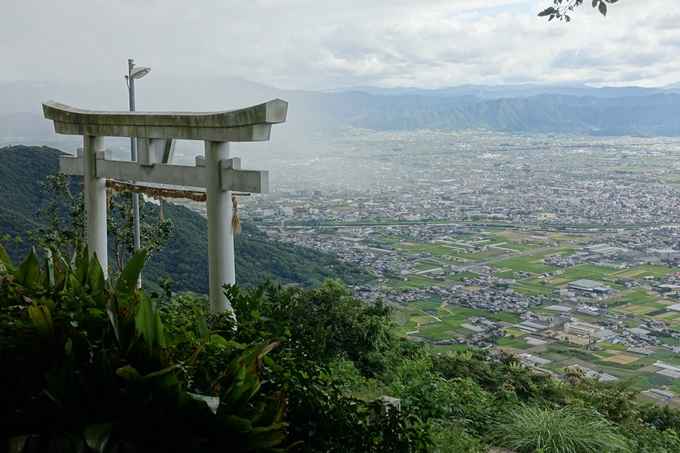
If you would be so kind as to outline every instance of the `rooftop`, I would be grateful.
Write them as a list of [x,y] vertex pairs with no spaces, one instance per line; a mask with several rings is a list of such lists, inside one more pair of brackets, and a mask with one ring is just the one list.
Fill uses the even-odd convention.
[[571,286],[576,286],[586,288],[593,288],[605,286],[604,284],[596,281],[585,279],[580,279],[582,280],[577,280],[570,283],[568,284]]

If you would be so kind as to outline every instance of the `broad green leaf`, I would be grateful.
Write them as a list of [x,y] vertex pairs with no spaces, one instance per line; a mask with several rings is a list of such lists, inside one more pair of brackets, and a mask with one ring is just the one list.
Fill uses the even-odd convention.
[[551,15],[556,13],[557,11],[554,7],[550,7],[546,9],[538,14],[539,17],[542,17]]
[[71,288],[72,292],[77,295],[83,294],[82,293],[82,286],[81,284],[75,275],[71,274],[69,274],[69,281]]
[[194,393],[186,392],[190,397],[197,401],[201,401],[206,403],[207,407],[210,409],[213,414],[216,414],[219,407],[220,401],[219,397],[195,394]]
[[261,415],[260,424],[269,425],[273,423],[277,423],[282,421],[284,411],[287,405],[287,401],[283,389],[279,389],[272,397]]
[[87,277],[89,285],[92,291],[98,291],[103,292],[105,288],[105,276],[103,272],[102,267],[99,262],[95,252],[90,260],[88,269],[87,273]]
[[134,253],[130,260],[126,265],[116,283],[115,290],[116,293],[119,297],[133,294],[135,290],[138,277],[145,264],[148,254],[148,250],[146,247],[140,249]]
[[236,432],[249,432],[252,428],[252,423],[248,420],[234,415],[230,415],[225,421],[225,425],[224,427],[225,431]]
[[40,337],[47,340],[54,337],[54,331],[51,315],[48,307],[43,304],[38,304],[31,302],[28,308],[29,317],[33,322],[37,330]]
[[87,282],[87,273],[89,266],[89,257],[87,249],[83,254],[80,260],[76,265],[75,274],[76,278],[81,285],[85,285]]
[[76,397],[74,385],[73,370],[68,370],[66,366],[62,368],[57,376],[46,374],[45,377],[49,386],[43,393],[50,398],[60,409],[59,416],[65,419],[70,423],[78,424],[84,415],[81,408],[77,403],[78,398]]
[[277,365],[275,363],[270,357],[266,356],[263,359],[266,364],[273,367],[273,366]]
[[140,378],[139,383],[143,388],[154,388],[153,392],[154,398],[158,396],[174,400],[181,400],[184,392],[182,392],[182,384],[179,380],[176,373],[176,366],[169,366],[169,367],[146,375]]
[[600,2],[599,5],[599,12],[604,16],[606,16],[607,12],[607,7],[605,3],[604,2]]
[[162,346],[164,349],[166,346],[163,324],[160,315],[159,311],[154,310],[155,316],[155,334],[158,345]]
[[48,248],[44,248],[45,254],[46,254],[47,274],[49,286],[50,288],[54,287],[56,282],[55,273],[54,259],[53,255],[52,250]]
[[214,334],[210,336],[211,343],[215,344],[219,347],[225,348],[229,345],[228,344],[227,340],[221,336],[217,334]]
[[22,453],[27,440],[30,438],[30,435],[25,435],[21,436],[14,437],[9,439],[8,444],[8,453]]
[[91,307],[86,309],[89,315],[94,317],[101,318],[104,314],[105,313],[101,310],[96,308]]
[[268,448],[278,445],[286,438],[287,432],[285,428],[288,424],[286,423],[280,423],[265,427],[255,427],[246,439],[246,448],[249,450],[254,450]]
[[136,380],[140,378],[138,371],[130,365],[127,365],[123,367],[116,370],[116,374],[120,376],[124,379],[129,382]]
[[178,384],[179,382],[175,373],[171,373],[176,370],[176,366],[169,366],[167,367],[162,369],[148,374],[144,376],[145,380],[147,378],[152,378],[158,376],[164,376],[166,375],[171,376],[173,382],[175,382],[175,380]]
[[101,377],[100,385],[105,395],[112,395],[116,394],[118,387],[116,377],[106,352],[100,350],[93,355],[93,363],[99,370]]
[[196,319],[196,325],[197,333],[198,337],[203,339],[207,337],[209,333],[206,322],[205,318],[202,311],[197,307],[193,308],[194,315]]
[[599,2],[599,0],[592,0],[592,6],[593,8],[597,7],[597,6]]
[[160,314],[156,312],[149,296],[142,291],[139,296],[139,300],[136,308],[135,317],[135,326],[139,334],[143,336],[150,350],[157,345],[165,346],[165,342],[162,323],[160,319]]
[[40,263],[33,247],[29,253],[29,254],[19,266],[16,272],[17,283],[29,289],[34,287],[40,276]]
[[114,297],[108,301],[107,306],[107,313],[117,340],[118,340],[120,346],[124,349],[128,346],[124,343],[125,338],[123,338],[124,334],[122,325],[120,317],[119,308],[117,301],[118,300]]
[[83,434],[88,447],[97,453],[104,453],[107,444],[110,436],[110,431],[114,424],[115,423],[107,423],[103,424],[89,425],[85,427]]
[[0,245],[0,264],[6,265],[11,267],[12,265],[11,259],[2,245]]

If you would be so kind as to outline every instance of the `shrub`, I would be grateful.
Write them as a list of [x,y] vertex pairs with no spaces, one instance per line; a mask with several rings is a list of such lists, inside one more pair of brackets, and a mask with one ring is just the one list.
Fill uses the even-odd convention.
[[523,404],[515,407],[499,418],[491,426],[489,437],[495,444],[519,453],[533,453],[539,451],[546,453],[601,453],[630,452],[630,447],[626,439],[616,432],[615,428],[600,414],[594,410],[575,406],[570,406],[559,408],[542,408],[536,405],[527,405]]
[[[226,292],[234,308],[238,323],[238,330],[223,334],[229,340],[244,344],[272,341],[280,341],[280,346],[269,355],[263,367],[263,392],[271,386],[281,386],[288,394],[287,419],[290,423],[290,442],[301,441],[299,451],[307,453],[430,452],[431,441],[424,425],[418,417],[405,411],[389,411],[367,423],[369,413],[382,414],[371,403],[347,396],[349,390],[356,385],[362,385],[363,379],[354,366],[357,362],[347,360],[348,355],[359,360],[390,344],[395,337],[389,318],[389,311],[382,307],[367,307],[351,297],[333,281],[327,281],[321,289],[304,291],[298,288],[284,289],[268,284],[246,292],[235,286],[227,286]],[[344,368],[347,374],[334,376],[332,372]]]
[[484,441],[480,438],[474,437],[465,430],[463,424],[459,423],[443,421],[438,421],[431,424],[429,428],[435,444],[434,453],[487,453],[489,450]]
[[433,357],[434,369],[444,377],[448,379],[461,378],[471,378],[484,389],[495,394],[497,399],[511,403],[518,399],[524,401],[534,399],[538,394],[543,399],[553,399],[559,392],[560,386],[557,381],[550,376],[536,373],[525,367],[521,363],[514,355],[504,352],[496,356],[494,360],[490,360],[486,350],[470,350],[440,355]]
[[576,404],[596,410],[610,421],[618,424],[633,420],[637,417],[639,407],[634,400],[637,393],[632,387],[632,381],[600,382],[595,378],[588,378],[583,369],[576,367],[565,368],[565,375],[567,379],[567,385],[563,387],[563,391],[558,395],[559,403]]
[[660,431],[652,426],[641,426],[637,424],[629,424],[621,429],[629,440],[630,439],[634,446],[632,450],[635,453],[676,453],[680,451],[680,439],[674,430],[668,429],[664,431]]
[[474,431],[483,431],[489,419],[494,398],[492,394],[481,389],[475,381],[469,378],[464,379],[446,380],[432,369],[432,362],[427,356],[416,361],[407,362],[396,370],[394,381],[388,387],[390,395],[401,398],[403,406],[408,410],[416,413],[425,420],[449,422],[458,421],[463,423]]

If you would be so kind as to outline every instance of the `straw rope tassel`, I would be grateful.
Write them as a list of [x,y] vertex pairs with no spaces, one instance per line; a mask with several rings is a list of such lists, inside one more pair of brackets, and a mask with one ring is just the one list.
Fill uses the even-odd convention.
[[241,225],[240,220],[238,216],[238,205],[236,197],[232,195],[233,212],[232,221],[232,228],[233,234],[237,234],[241,233]]
[[161,196],[159,196],[159,219],[161,223],[164,222],[163,207],[163,197]]

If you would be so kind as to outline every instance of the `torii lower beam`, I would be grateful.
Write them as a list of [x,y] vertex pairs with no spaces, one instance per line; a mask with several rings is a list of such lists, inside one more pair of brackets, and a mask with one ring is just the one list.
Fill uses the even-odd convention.
[[[233,237],[231,222],[233,211],[231,196],[232,191],[268,193],[268,171],[241,170],[239,158],[230,158],[229,141],[269,141],[272,124],[285,122],[288,103],[278,99],[256,106],[239,110],[209,113],[98,112],[78,109],[51,101],[43,104],[45,117],[54,121],[55,131],[61,134],[84,135],[84,146],[77,157],[65,156],[60,157],[60,172],[84,175],[87,243],[91,254],[96,253],[103,266],[107,263],[106,241],[105,178],[206,188],[207,201],[210,297],[212,311],[233,310],[222,290],[222,285],[235,283],[235,267]],[[140,151],[139,162],[112,161],[109,151],[104,151],[103,140],[104,136],[137,137]],[[176,139],[201,140],[205,141],[205,157],[199,156],[194,167],[170,164]]]

